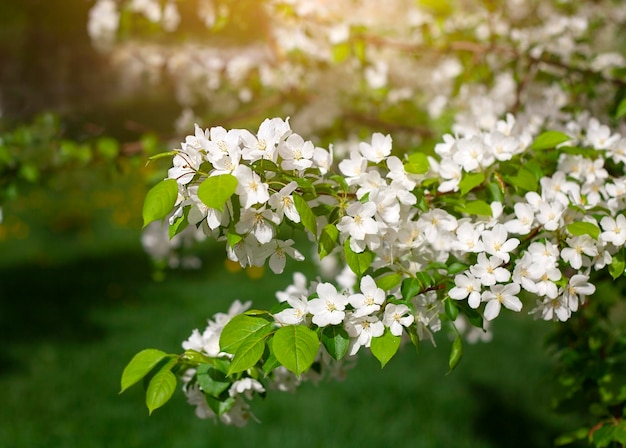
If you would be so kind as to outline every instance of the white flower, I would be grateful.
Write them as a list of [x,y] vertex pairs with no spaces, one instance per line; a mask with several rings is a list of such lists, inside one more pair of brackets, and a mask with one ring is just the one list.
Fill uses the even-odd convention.
[[626,216],[619,214],[616,219],[608,216],[603,217],[600,223],[601,226],[604,231],[600,235],[600,239],[604,242],[611,243],[616,246],[623,246],[626,241]]
[[374,133],[372,136],[371,145],[362,141],[359,145],[360,153],[368,160],[375,163],[379,163],[386,157],[390,155],[392,147],[392,141],[391,136],[378,133]]
[[249,208],[255,204],[265,204],[269,199],[268,185],[261,182],[259,175],[251,170],[247,165],[239,165],[233,172],[238,181],[236,192],[239,196],[241,200],[241,204],[243,208]]
[[363,240],[367,234],[376,234],[378,231],[378,227],[375,220],[372,218],[375,214],[377,210],[376,204],[369,202],[362,204],[357,202],[350,205],[347,209],[348,216],[344,216],[339,224],[337,224],[337,229],[342,232],[349,233],[351,237],[358,240]]
[[383,322],[385,326],[389,327],[390,331],[394,336],[398,336],[402,335],[403,327],[407,327],[413,323],[415,317],[411,314],[407,315],[410,311],[407,305],[402,305],[388,304],[385,308]]
[[249,231],[255,236],[259,243],[264,244],[268,243],[274,238],[274,228],[272,224],[278,224],[279,222],[275,213],[262,207],[261,209],[242,209],[239,222],[234,226],[237,233],[241,235],[246,235]]
[[348,303],[348,299],[342,294],[338,293],[335,287],[329,283],[321,283],[317,285],[316,291],[319,297],[311,300],[308,305],[309,312],[313,315],[312,322],[319,327],[323,327],[329,325],[337,325],[341,323],[345,316],[345,307]]
[[452,299],[461,300],[468,298],[468,303],[470,307],[476,309],[481,304],[481,290],[482,288],[480,280],[476,278],[470,273],[466,273],[462,274],[455,275],[455,287],[451,288],[448,294]]
[[520,286],[515,283],[510,283],[505,285],[499,284],[491,286],[489,291],[483,292],[482,299],[487,302],[485,309],[484,316],[486,320],[490,321],[496,318],[499,314],[502,305],[511,310],[518,312],[522,309],[522,303],[516,295],[520,292]]
[[498,282],[505,282],[509,281],[511,274],[507,269],[500,267],[503,263],[502,259],[495,256],[488,258],[485,253],[480,253],[477,258],[477,264],[470,267],[470,271],[473,276],[479,279],[483,285],[488,286],[494,285]]
[[243,394],[246,398],[251,399],[253,392],[264,393],[265,389],[261,383],[255,379],[249,377],[245,377],[232,383],[231,387],[229,389],[229,395],[232,397]]
[[[594,257],[598,255],[598,249],[595,243],[595,240],[588,235],[582,235],[566,239],[566,243],[570,246],[561,250],[561,258],[569,263],[572,268],[579,269],[583,264],[583,259],[582,254]],[[588,261],[586,257],[584,261]]]
[[353,294],[348,297],[349,302],[355,310],[354,315],[356,318],[368,315],[378,311],[385,300],[385,293],[380,287],[379,289],[371,276],[367,275],[362,278],[360,284],[361,293]]
[[523,235],[530,233],[534,220],[534,211],[531,205],[521,202],[517,202],[514,206],[515,215],[517,219],[509,220],[503,224],[508,232]]
[[588,282],[589,278],[587,275],[577,274],[570,278],[567,285],[562,291],[563,297],[570,310],[574,312],[578,310],[579,303],[584,303],[585,296],[593,294],[596,290],[595,286]]
[[357,317],[353,315],[352,318],[347,321],[344,326],[348,334],[352,338],[349,354],[351,356],[355,355],[361,346],[370,347],[371,341],[373,337],[379,337],[383,335],[385,326],[376,316],[365,316]]
[[291,134],[286,140],[286,141],[280,144],[278,148],[279,153],[283,159],[281,163],[281,167],[286,170],[305,170],[313,165],[312,159],[314,151],[313,143],[309,141],[304,141],[302,137],[297,134]]
[[278,143],[284,138],[291,133],[291,131],[288,120],[283,120],[279,118],[265,119],[261,124],[258,132],[256,136],[247,131],[241,133],[241,137],[243,145],[243,158],[252,162],[261,159],[271,160],[275,163],[278,154],[276,150]]
[[291,246],[295,243],[290,239],[286,241],[276,240],[275,245],[270,244],[271,250],[272,252],[269,258],[269,265],[272,271],[276,274],[282,273],[286,264],[286,257],[288,256],[297,261],[301,261],[305,259],[301,253]]
[[308,302],[305,295],[299,298],[289,297],[286,301],[291,307],[273,315],[274,319],[279,323],[285,325],[297,325],[302,323],[308,313]]
[[509,251],[510,252],[519,246],[520,241],[515,238],[508,239],[508,234],[505,226],[501,224],[497,224],[490,230],[483,232],[482,238],[484,249],[488,254],[493,255],[501,259],[507,264],[510,259]]
[[284,215],[292,221],[297,223],[300,222],[300,217],[294,203],[293,196],[291,195],[297,187],[297,183],[293,181],[289,183],[278,192],[273,194],[268,201],[269,204],[275,211],[281,222]]

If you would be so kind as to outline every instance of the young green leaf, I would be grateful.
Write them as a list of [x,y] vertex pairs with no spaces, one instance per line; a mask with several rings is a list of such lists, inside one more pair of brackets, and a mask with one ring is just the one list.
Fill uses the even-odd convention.
[[221,350],[234,355],[237,351],[242,343],[248,339],[256,341],[264,339],[266,335],[272,331],[272,323],[265,318],[250,316],[244,314],[240,314],[232,318],[226,325],[222,331],[219,343]]
[[200,185],[197,192],[198,196],[203,203],[209,207],[219,211],[223,211],[224,206],[228,200],[236,191],[238,184],[237,178],[230,174],[222,174],[224,175],[211,176],[204,180]]
[[407,173],[416,174],[423,174],[429,171],[429,163],[426,154],[419,152],[415,152],[408,156],[408,162],[404,163],[404,168]]
[[373,254],[366,250],[360,253],[356,253],[350,248],[349,239],[344,243],[344,253],[346,262],[350,268],[356,275],[360,277],[365,273],[370,266],[373,259]]
[[135,355],[124,369],[122,374],[121,383],[121,388],[120,393],[124,392],[125,390],[139,381],[145,376],[163,359],[168,356],[166,353],[155,349],[145,349]]
[[208,394],[214,397],[219,397],[222,393],[230,388],[231,383],[223,372],[212,365],[208,364],[200,364],[196,370],[197,380],[204,393]]
[[150,416],[154,410],[164,405],[172,396],[176,388],[176,376],[167,368],[164,369],[155,374],[149,384],[146,393],[146,404],[149,410]]
[[321,232],[319,240],[319,256],[321,260],[330,253],[334,248],[337,244],[339,232],[334,224],[328,224],[324,226]]
[[465,173],[462,178],[459,184],[460,191],[462,196],[466,195],[468,193],[473,189],[483,183],[485,179],[484,173]]
[[461,359],[463,352],[463,345],[461,336],[458,334],[454,341],[452,345],[450,354],[449,359],[449,367],[450,369],[448,373],[452,372],[456,367]]
[[473,201],[469,201],[464,203],[460,206],[455,207],[456,210],[462,213],[473,215],[492,216],[492,211],[491,206],[484,201],[480,200],[475,200]]
[[560,144],[565,142],[571,139],[569,136],[559,131],[546,131],[538,136],[531,145],[529,149],[534,150],[540,150],[553,148]]
[[613,279],[615,280],[621,276],[625,273],[626,266],[626,262],[624,258],[623,252],[619,251],[621,252],[616,253],[612,258],[611,264],[609,266],[609,272]]
[[402,281],[403,277],[401,273],[390,273],[392,274],[385,275],[375,280],[377,286],[385,291],[389,291],[398,286]]
[[412,298],[419,293],[422,287],[417,279],[412,277],[410,278],[406,278],[402,281],[401,292],[403,300],[408,300]]
[[254,335],[247,338],[238,346],[231,363],[228,373],[230,375],[244,371],[254,366],[259,361],[263,354],[265,349],[265,339],[269,332],[264,334],[258,332]]
[[514,176],[507,176],[506,181],[512,185],[527,191],[536,191],[538,184],[538,179],[534,173],[526,167],[521,167],[518,171]]
[[374,338],[372,338],[370,348],[373,355],[378,359],[381,364],[382,369],[397,352],[400,346],[401,336],[394,336],[387,328],[382,336]]
[[348,350],[350,341],[350,338],[346,330],[341,326],[326,326],[322,332],[321,341],[324,346],[332,358],[338,361],[344,357]]
[[189,223],[188,218],[190,207],[185,207],[182,215],[175,219],[173,224],[168,227],[168,235],[170,240],[175,236],[183,231],[187,227]]
[[301,221],[303,225],[313,236],[317,237],[317,225],[316,218],[313,212],[308,204],[301,196],[297,194],[293,194],[294,205],[300,217]]
[[458,307],[455,301],[451,299],[449,297],[444,301],[445,307],[445,313],[448,318],[452,321],[455,321],[458,315]]
[[318,351],[320,342],[316,333],[307,327],[300,325],[288,325],[277,330],[273,338],[272,344],[275,356],[280,363],[289,370],[298,376],[309,368],[315,359]]
[[142,227],[146,227],[151,222],[165,218],[174,206],[178,195],[178,189],[177,182],[173,179],[165,179],[157,184],[149,190],[144,201],[142,214],[144,223]]
[[600,230],[598,226],[588,222],[579,221],[567,225],[567,229],[573,236],[577,236],[588,235],[595,239],[598,239],[600,232]]

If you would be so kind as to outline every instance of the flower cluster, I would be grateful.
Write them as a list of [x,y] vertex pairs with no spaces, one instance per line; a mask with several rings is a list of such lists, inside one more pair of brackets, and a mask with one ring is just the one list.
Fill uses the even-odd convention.
[[[393,155],[392,137],[377,133],[372,138],[353,147],[348,156],[334,166],[332,152],[318,147],[292,131],[288,121],[277,118],[264,120],[256,134],[241,129],[229,130],[219,127],[194,132],[176,151],[166,182],[173,190],[173,214],[169,219],[170,229],[184,229],[182,222],[227,242],[227,256],[243,266],[268,264],[275,273],[283,272],[286,256],[299,260],[304,258],[291,241],[278,238],[282,225],[306,231],[317,244],[320,257],[340,257],[346,264],[333,282],[317,280],[308,284],[301,274],[287,290],[278,294],[279,304],[269,321],[260,318],[244,324],[266,329],[305,327],[334,341],[332,347],[325,342],[312,353],[320,369],[328,370],[335,361],[356,355],[363,346],[384,362],[397,350],[388,348],[405,336],[413,340],[431,339],[447,320],[453,325],[459,314],[479,328],[500,315],[503,308],[519,313],[535,297],[530,313],[546,320],[567,320],[596,290],[591,278],[607,270],[615,278],[624,274],[624,245],[626,241],[626,176],[623,171],[626,139],[595,120],[584,116],[561,123],[562,130],[534,135],[530,129],[521,129],[511,114],[491,131],[469,131],[463,135],[448,135],[435,148],[438,159],[421,154]],[[222,352],[219,336],[223,325],[211,323],[202,335],[196,331],[183,347],[212,358],[238,361],[238,351]],[[219,414],[222,420],[231,418],[229,412],[248,415],[247,405],[239,397],[266,390],[253,376],[244,375],[232,383],[229,410]],[[277,388],[284,391],[296,382],[283,369],[299,371],[279,361],[280,374],[273,368],[266,372]],[[203,386],[191,376],[185,389],[203,416],[212,415],[198,401]]]

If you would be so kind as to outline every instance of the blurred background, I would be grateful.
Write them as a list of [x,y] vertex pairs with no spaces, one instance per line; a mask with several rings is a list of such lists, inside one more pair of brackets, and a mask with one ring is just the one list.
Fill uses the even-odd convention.
[[[347,373],[347,381],[303,385],[296,395],[276,393],[252,405],[258,420],[241,429],[198,420],[181,392],[149,418],[140,386],[118,396],[120,372],[137,351],[150,347],[176,353],[193,328],[202,328],[214,313],[226,310],[234,299],[253,300],[256,308],[272,304],[275,292],[289,285],[294,269],[314,277],[315,266],[292,263],[282,276],[236,271],[224,263],[224,247],[206,242],[193,248],[203,265],[198,270],[167,270],[155,276],[155,266],[141,248],[141,206],[151,181],[163,177],[168,161],[145,164],[148,155],[167,149],[182,109],[166,82],[153,89],[121,92],[107,58],[92,47],[86,28],[90,1],[3,0],[0,4],[0,130],[33,160],[31,168],[21,168],[19,187],[1,179],[6,201],[0,231],[0,447],[203,447],[207,446],[288,447],[538,447],[549,446],[559,433],[576,428],[576,420],[557,417],[550,411],[549,393],[552,362],[543,345],[551,324],[507,314],[495,323],[493,342],[466,347],[463,361],[453,373],[447,376],[448,335],[438,335],[439,350],[424,343],[417,354],[409,345],[383,371],[372,356],[362,355],[357,368]],[[53,148],[65,158],[61,169],[34,162],[48,159]],[[260,123],[266,111],[260,111],[248,121]]]

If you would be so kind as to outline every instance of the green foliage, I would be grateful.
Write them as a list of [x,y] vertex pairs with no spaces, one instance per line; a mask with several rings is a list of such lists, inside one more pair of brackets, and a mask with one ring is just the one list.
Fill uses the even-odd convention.
[[546,131],[535,138],[533,142],[530,146],[530,150],[542,150],[554,148],[560,144],[570,140],[569,136],[559,131]]
[[485,180],[485,175],[482,173],[464,173],[464,174],[459,184],[459,188],[462,196],[464,196],[472,190],[482,184]]
[[379,360],[382,369],[385,366],[397,352],[400,346],[401,337],[395,336],[386,328],[384,333],[381,337],[372,338],[370,347],[372,354]]
[[449,373],[453,371],[457,366],[461,359],[463,354],[463,342],[460,334],[458,334],[455,339],[452,345],[450,353],[448,362],[449,368]]
[[326,224],[322,229],[319,240],[319,246],[318,253],[321,260],[328,255],[337,245],[338,240],[339,236],[339,232],[336,226],[332,224]]
[[344,253],[347,264],[354,273],[359,277],[363,275],[369,268],[373,259],[373,254],[367,250],[360,253],[354,252],[350,247],[349,238],[344,244]]
[[301,221],[303,225],[313,236],[317,236],[317,226],[316,219],[315,215],[306,201],[302,197],[298,195],[294,195],[293,198],[295,207],[300,217]]
[[273,338],[272,347],[277,360],[290,371],[299,376],[311,366],[317,355],[320,342],[316,333],[307,327],[300,325],[288,325],[277,330]]
[[150,189],[146,196],[143,207],[143,227],[154,221],[163,219],[167,216],[174,206],[178,193],[178,189],[177,182],[172,179],[165,179],[160,182]]
[[120,394],[128,388],[144,378],[158,363],[168,356],[166,353],[155,349],[144,349],[135,355],[123,371],[121,379],[121,387]]
[[223,174],[221,175],[211,176],[205,179],[200,185],[198,189],[198,196],[206,206],[222,212],[226,203],[235,192],[238,185],[236,177],[230,174]]
[[156,409],[164,405],[171,397],[176,389],[177,381],[176,376],[167,368],[165,367],[155,374],[150,381],[146,393],[146,403],[150,415]]
[[326,326],[321,333],[321,341],[324,347],[333,359],[338,361],[344,357],[348,351],[350,340],[348,333],[342,326]]
[[567,229],[573,236],[577,236],[588,235],[597,240],[600,234],[600,230],[598,226],[594,224],[587,222],[576,222],[567,225]]

